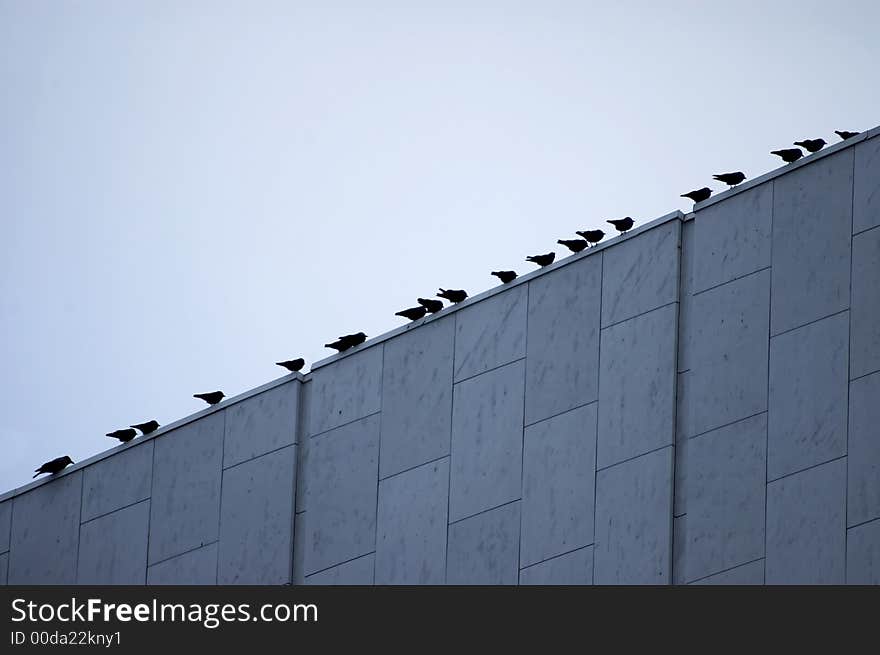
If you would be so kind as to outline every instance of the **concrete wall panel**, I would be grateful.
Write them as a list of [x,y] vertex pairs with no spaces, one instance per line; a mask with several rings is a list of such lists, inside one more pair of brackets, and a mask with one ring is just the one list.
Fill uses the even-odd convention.
[[678,254],[681,222],[671,221],[607,249],[603,253],[602,324],[602,328],[677,301],[679,285],[679,258]]
[[677,381],[676,406],[675,466],[674,505],[674,516],[681,516],[687,512],[687,486],[689,461],[688,454],[688,442],[692,432],[691,427],[691,388],[693,373],[689,371],[678,374]]
[[148,534],[150,513],[150,501],[146,500],[82,524],[80,531],[80,542],[78,556],[77,584],[90,585],[144,585],[146,580]]
[[596,400],[598,396],[599,316],[601,293],[601,256],[591,256],[534,280],[529,286],[528,331],[525,413],[527,425]]
[[8,500],[0,503],[0,553],[8,551],[10,546],[10,535],[12,508],[13,500]]
[[154,440],[149,440],[143,443],[122,450],[110,457],[85,468],[83,472],[83,497],[82,520],[87,521],[98,516],[149,498],[151,493]]
[[593,546],[588,546],[530,566],[520,570],[519,585],[591,585],[593,573]]
[[768,182],[737,195],[724,202],[717,203],[699,212],[696,219],[695,268],[695,279],[696,291],[701,291],[730,281],[770,266],[771,262],[771,246],[773,183]]
[[767,488],[767,515],[766,584],[843,584],[845,579],[846,539],[845,512],[846,482],[846,462],[843,458],[792,475],[770,483]]
[[880,372],[850,382],[849,409],[847,518],[849,527],[880,517]]
[[868,523],[849,529],[847,535],[847,555],[846,578],[847,584],[870,585],[880,585],[880,520],[875,520]]
[[602,468],[673,443],[675,438],[675,421],[677,314],[677,307],[674,303],[602,330],[601,341],[602,353],[600,367],[597,467]]
[[214,542],[147,567],[147,585],[215,585],[217,581],[216,571],[217,566],[218,544]]
[[455,318],[451,316],[430,323],[392,339],[385,346],[385,363],[383,370],[381,443],[380,456],[380,477],[383,478],[449,454],[451,434],[452,374]]
[[694,367],[692,410],[694,435],[699,434],[767,410],[770,277],[769,271],[762,271],[696,295],[694,311],[696,327],[694,344],[695,360],[700,363]]
[[444,459],[426,464],[383,480],[379,483],[378,519],[375,572],[375,584],[385,585],[444,584],[446,567],[449,472],[449,458]]
[[693,317],[694,297],[693,298],[695,284],[694,280],[695,238],[695,221],[692,220],[682,224],[680,260],[679,314],[678,362],[678,372],[688,371],[693,364],[694,321]]
[[597,475],[596,500],[596,530],[594,550],[594,584],[669,584],[671,579],[672,545],[673,447],[668,447],[599,471]]
[[296,461],[296,445],[291,445],[224,470],[221,506],[218,576],[218,584],[280,585],[291,581],[291,554],[293,546],[293,526]]
[[456,382],[524,357],[526,349],[527,299],[528,285],[520,285],[455,313],[456,329],[454,364],[454,378]]
[[305,523],[305,574],[308,575],[375,551],[378,471],[379,415],[373,415],[314,438],[310,445],[309,466],[306,472],[307,509]]
[[687,553],[687,581],[695,580],[762,557],[764,553],[767,417],[765,413],[719,429],[690,440],[689,447],[691,474],[688,490]]
[[770,346],[768,465],[767,473],[770,480],[840,457],[846,453],[849,315],[845,312],[771,338]]
[[488,372],[455,385],[453,406],[450,503],[450,520],[455,521],[521,497],[523,418],[524,364],[520,361]]
[[361,586],[374,584],[374,554],[371,553],[306,577],[305,585],[320,585],[324,586],[339,585]]
[[8,584],[8,570],[9,552],[4,553],[0,554],[0,586],[4,586]]
[[309,427],[308,434],[313,436],[334,428],[377,412],[381,406],[381,393],[383,358],[383,345],[377,345],[318,369],[311,374],[311,400],[309,410]]
[[852,221],[853,149],[846,149],[834,155],[823,158],[774,180],[773,239],[771,333],[777,334],[849,308],[850,270],[850,252]]
[[268,390],[234,405],[226,410],[226,418],[224,452],[224,467],[229,467],[247,460],[295,443],[296,437],[299,390],[300,383],[296,380]]
[[851,345],[850,378],[854,378],[880,370],[880,292],[880,228],[876,228],[853,237],[852,274]]
[[702,579],[693,583],[697,585],[723,585],[727,586],[734,585],[764,585],[764,560],[760,559],[753,562],[747,563],[731,569]]
[[9,585],[53,585],[76,584],[76,575],[82,488],[82,473],[78,471],[60,477],[15,498],[12,514],[11,539],[8,579]]
[[593,543],[596,439],[596,403],[591,404],[543,421],[526,428],[524,436],[524,460],[520,564],[524,567]]
[[218,537],[222,457],[225,415],[221,410],[159,437],[154,442],[155,446],[150,530],[149,559],[151,564],[216,541]]
[[515,585],[518,581],[518,557],[520,518],[520,502],[514,502],[449,525],[449,541],[447,559],[447,583],[455,585]]
[[853,232],[857,233],[873,227],[880,226],[880,138],[875,137],[856,146],[855,151],[855,170],[853,200]]

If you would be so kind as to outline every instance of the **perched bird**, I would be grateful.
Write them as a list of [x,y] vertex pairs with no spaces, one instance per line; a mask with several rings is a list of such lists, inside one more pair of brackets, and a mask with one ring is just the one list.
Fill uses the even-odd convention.
[[120,429],[106,434],[106,436],[117,439],[123,443],[130,441],[137,436],[137,431],[134,429]]
[[283,367],[289,371],[294,372],[298,372],[304,367],[305,361],[303,358],[296,358],[296,359],[279,362],[276,363],[276,365]]
[[691,199],[695,204],[707,200],[711,195],[712,191],[707,187],[702,187],[704,188],[697,189],[681,195],[680,197],[685,197]]
[[798,148],[794,148],[792,149],[785,149],[773,151],[772,150],[770,154],[776,155],[780,157],[787,163],[791,163],[799,159],[803,156],[803,152]]
[[514,271],[507,270],[503,271],[492,271],[490,275],[495,276],[504,284],[506,284],[517,278],[517,273]]
[[427,312],[427,308],[421,305],[419,306],[405,309],[395,313],[395,315],[409,319],[411,321],[415,321],[424,317]]
[[144,423],[136,424],[131,425],[130,427],[135,428],[141,431],[144,436],[151,433],[158,429],[159,423],[155,420],[151,420]]
[[815,153],[822,149],[826,143],[823,139],[819,139],[809,139],[801,141],[795,142],[794,141],[793,145],[801,146],[810,153]]
[[624,233],[631,229],[634,223],[633,219],[628,216],[622,219],[617,219],[607,220],[606,222],[613,225],[617,230],[619,232]]
[[434,314],[442,310],[444,306],[442,301],[432,299],[418,298],[416,301],[426,309],[428,313]]
[[740,170],[735,172],[713,175],[713,179],[724,183],[732,187],[741,183],[747,178]]
[[453,303],[458,303],[463,301],[468,297],[467,293],[463,290],[447,290],[440,288],[437,296],[448,300]]
[[585,231],[578,231],[575,233],[582,237],[586,240],[592,245],[597,243],[601,241],[605,234],[602,230],[589,230]]
[[65,456],[57,458],[43,464],[37,469],[36,468],[34,478],[43,473],[55,474],[59,472],[69,465],[73,463],[73,461],[69,456],[65,455]]
[[555,252],[551,252],[546,254],[531,256],[527,256],[526,260],[537,264],[538,266],[543,267],[547,266],[553,263],[555,256]]
[[218,404],[226,395],[221,391],[216,391],[212,392],[194,394],[193,397],[201,399],[211,405]]
[[576,239],[574,240],[558,240],[557,243],[566,247],[571,251],[575,253],[580,252],[589,246],[588,242],[582,239]]
[[859,132],[841,131],[835,130],[835,132],[842,140],[846,140],[855,136],[859,134]]
[[366,339],[366,335],[362,332],[358,332],[358,333],[340,336],[338,340],[329,344],[325,344],[325,347],[335,349],[339,352],[342,352],[355,346],[362,344]]

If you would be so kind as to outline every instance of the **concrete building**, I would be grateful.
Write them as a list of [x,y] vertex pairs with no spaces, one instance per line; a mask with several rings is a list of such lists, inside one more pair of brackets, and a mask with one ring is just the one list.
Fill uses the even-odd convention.
[[12,584],[461,584],[880,583],[880,132],[879,127],[707,200],[686,216],[677,211],[620,236],[314,365],[311,374],[286,376],[0,497],[0,582]]

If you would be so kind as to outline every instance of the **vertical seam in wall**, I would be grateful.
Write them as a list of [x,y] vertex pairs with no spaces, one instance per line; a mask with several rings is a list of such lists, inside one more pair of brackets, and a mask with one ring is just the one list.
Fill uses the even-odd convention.
[[295,427],[294,431],[295,445],[294,469],[290,523],[290,540],[289,549],[290,555],[288,565],[287,583],[292,585],[294,581],[296,528],[297,489],[300,477],[300,466],[302,443],[302,432],[304,396],[304,384],[300,381],[296,386],[296,395],[297,409],[295,417]]
[[524,434],[526,427],[526,395],[528,360],[528,347],[530,303],[530,292],[531,282],[525,285],[526,289],[525,341],[524,346],[523,377],[522,406],[521,451],[520,466],[521,470],[520,491],[520,516],[518,540],[517,569],[517,575],[516,584],[520,585],[520,573],[522,565],[523,517],[523,512],[525,496],[524,491],[524,473],[525,463],[524,440]]
[[681,340],[682,282],[685,276],[683,264],[684,241],[683,236],[684,223],[679,222],[678,241],[678,258],[679,274],[676,292],[678,304],[676,315],[674,356],[673,374],[672,441],[673,450],[671,483],[672,487],[672,495],[670,509],[670,548],[668,565],[669,573],[668,585],[673,585],[676,578],[675,557],[676,548],[675,531],[675,494],[677,478],[678,440],[679,374],[679,351]]
[[150,555],[151,535],[152,527],[151,522],[152,512],[154,507],[153,502],[153,488],[156,470],[155,462],[157,449],[158,437],[152,441],[152,448],[153,452],[151,456],[150,485],[150,493],[149,497],[150,503],[150,511],[148,516],[147,537],[147,554],[144,573],[144,584],[147,584],[148,577],[147,573],[150,565]]
[[445,561],[444,566],[444,584],[448,584],[449,544],[449,535],[451,500],[451,476],[453,464],[452,449],[452,444],[455,395],[455,359],[457,328],[457,321],[458,313],[452,314],[453,347],[451,387],[450,412],[449,455],[448,477],[447,490],[447,507]]
[[593,534],[593,563],[591,577],[591,584],[595,585],[596,558],[597,548],[597,523],[598,497],[597,493],[598,471],[599,425],[599,418],[601,407],[601,369],[602,319],[604,288],[604,259],[605,251],[600,254],[600,280],[599,291],[600,301],[598,325],[597,391],[596,410],[595,437],[594,462],[594,487],[593,510],[594,517]]
[[221,445],[220,472],[220,485],[218,503],[218,518],[217,525],[218,529],[217,536],[217,558],[215,564],[215,585],[219,584],[220,542],[221,538],[222,520],[223,480],[225,476],[225,470],[223,465],[225,457],[225,448],[227,421],[227,415],[228,411],[225,408],[222,413],[223,417],[223,439]]
[[382,352],[379,381],[380,400],[379,404],[377,457],[376,466],[376,487],[375,506],[376,508],[374,526],[373,568],[372,585],[375,586],[376,582],[376,564],[378,557],[378,533],[379,511],[379,488],[381,481],[381,455],[382,433],[382,413],[384,401],[384,393],[383,388],[385,368],[385,343],[381,343]]
[[852,290],[854,255],[854,205],[856,170],[855,161],[855,147],[852,151],[853,165],[852,169],[850,223],[850,267],[848,313],[848,327],[846,393],[846,423],[845,452],[846,456],[844,498],[844,575],[843,584],[848,584],[848,514],[849,492],[849,449],[850,405],[852,346],[852,320],[853,298]]
[[[79,576],[79,570],[78,566],[79,562],[79,554],[81,537],[82,521],[82,497],[84,489],[84,474],[85,468],[80,473],[80,488],[79,499],[80,499],[78,515],[78,522],[76,554],[76,559],[74,565],[74,569],[75,573],[74,580],[78,582]],[[8,580],[8,572],[7,574],[7,582]]]
[[772,270],[774,261],[773,250],[773,239],[775,223],[775,179],[771,183],[771,192],[770,215],[771,220],[770,231],[770,244],[769,291],[767,357],[767,384],[766,388],[767,402],[767,414],[765,428],[765,475],[764,540],[764,555],[763,559],[764,577],[764,586],[767,582],[768,538],[769,468],[769,444],[770,414],[771,410],[769,392],[771,368],[772,363],[770,358],[771,342],[770,334],[772,330],[772,307],[773,297]]

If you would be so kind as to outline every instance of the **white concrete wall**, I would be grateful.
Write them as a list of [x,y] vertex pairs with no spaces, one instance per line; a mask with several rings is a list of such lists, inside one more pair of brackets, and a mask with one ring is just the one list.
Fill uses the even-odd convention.
[[14,492],[0,496],[0,582],[127,584],[641,584],[880,583],[880,165],[880,137],[875,130],[706,201],[686,218],[677,212],[427,318],[315,364],[309,376],[291,375]]

